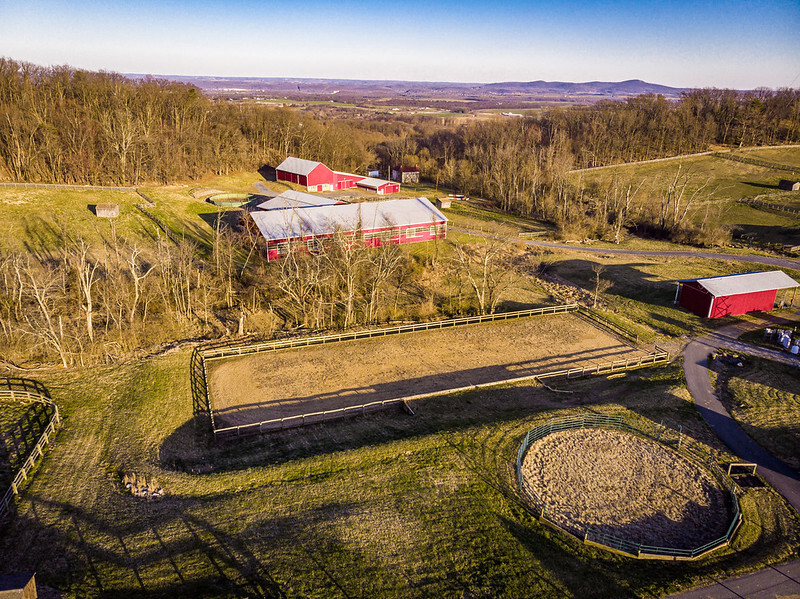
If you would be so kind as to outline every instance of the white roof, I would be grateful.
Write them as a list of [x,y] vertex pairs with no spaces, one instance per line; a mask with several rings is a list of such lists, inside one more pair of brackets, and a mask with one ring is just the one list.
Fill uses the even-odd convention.
[[790,288],[800,287],[800,284],[780,270],[771,271],[755,272],[696,279],[685,280],[680,282],[696,281],[714,297]]
[[367,177],[366,177],[357,182],[358,187],[366,187],[374,189],[377,189],[383,185],[391,182],[389,181]]
[[274,210],[251,213],[252,218],[267,241],[290,239],[301,237],[330,235],[336,231],[371,230],[397,226],[420,225],[429,225],[435,222],[447,222],[447,218],[425,198],[414,198],[352,204],[312,207],[300,209]]
[[344,172],[338,171],[334,171],[335,174],[338,175],[346,177],[360,180],[365,178],[364,176],[351,173]]
[[257,205],[257,208],[261,210],[270,210],[292,208],[302,208],[315,206],[335,205],[337,200],[321,196],[317,196],[310,194],[292,190],[288,190],[276,196]]
[[306,176],[318,166],[323,163],[294,157],[288,157],[275,169],[278,170],[300,175]]

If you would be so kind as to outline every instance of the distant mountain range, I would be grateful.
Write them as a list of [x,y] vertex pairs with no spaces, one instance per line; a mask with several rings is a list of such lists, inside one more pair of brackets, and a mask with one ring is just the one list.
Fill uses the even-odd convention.
[[[645,94],[660,94],[668,98],[678,98],[686,89],[655,84],[636,79],[619,82],[601,82],[597,81],[580,83],[536,81],[526,82],[472,83],[422,82],[414,81],[284,78],[229,77],[157,75],[156,77],[193,84],[210,95],[236,98],[260,96],[294,99],[311,98],[341,99],[348,98],[380,99],[385,98],[446,100],[501,101],[505,100],[519,102],[566,101],[589,102],[605,99],[616,99]],[[129,77],[139,78],[143,75],[129,74]]]

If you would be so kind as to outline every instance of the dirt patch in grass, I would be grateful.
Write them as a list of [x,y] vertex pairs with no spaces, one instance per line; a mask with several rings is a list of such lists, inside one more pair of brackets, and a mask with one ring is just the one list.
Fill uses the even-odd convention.
[[587,527],[638,543],[684,549],[696,548],[724,535],[731,520],[726,495],[712,475],[673,451],[658,443],[629,433],[602,429],[580,429],[551,434],[532,445],[527,454],[523,466],[523,473],[541,499],[546,502],[547,517],[580,534]]
[[573,315],[553,315],[373,339],[212,361],[208,365],[209,388],[218,426],[236,425],[462,387],[567,368],[636,357],[643,353]]

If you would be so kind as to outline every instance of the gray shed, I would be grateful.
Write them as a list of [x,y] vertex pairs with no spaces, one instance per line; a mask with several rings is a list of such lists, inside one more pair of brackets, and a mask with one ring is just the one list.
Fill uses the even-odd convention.
[[96,205],[96,216],[100,218],[114,218],[118,217],[120,212],[118,204],[106,203],[100,203]]
[[451,208],[451,204],[452,200],[450,197],[445,197],[441,198],[437,198],[435,201],[437,207],[441,209],[446,209]]
[[780,180],[778,187],[782,190],[795,191],[800,191],[800,182],[796,181],[788,180]]

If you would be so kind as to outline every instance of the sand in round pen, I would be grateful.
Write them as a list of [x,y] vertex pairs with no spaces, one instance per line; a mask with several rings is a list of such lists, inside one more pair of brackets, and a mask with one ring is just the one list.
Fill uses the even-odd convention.
[[674,451],[652,440],[616,430],[588,428],[553,433],[532,444],[527,453],[522,467],[523,475],[539,498],[546,502],[547,518],[579,535],[588,527],[637,543],[685,549],[692,549],[723,536],[730,523],[730,511],[725,493],[711,474]]

